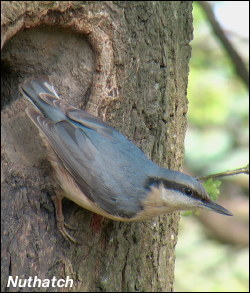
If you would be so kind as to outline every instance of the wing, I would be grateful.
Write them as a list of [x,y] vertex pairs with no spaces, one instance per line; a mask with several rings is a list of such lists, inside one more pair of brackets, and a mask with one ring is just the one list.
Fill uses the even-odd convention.
[[[32,108],[28,108],[27,113],[40,130],[44,133],[53,149],[60,159],[62,163],[74,179],[82,191],[89,199],[98,204],[102,209],[111,214],[123,217],[133,217],[141,208],[141,199],[145,197],[141,189],[137,189],[137,183],[141,186],[143,184],[137,181],[146,165],[140,166],[140,170],[134,171],[130,168],[131,164],[130,160],[124,161],[128,151],[131,156],[131,149],[124,150],[120,152],[114,147],[114,143],[105,136],[105,140],[95,131],[89,128],[85,133],[81,127],[77,127],[68,121],[52,122],[44,117],[37,111]],[[121,144],[117,141],[118,146]],[[96,136],[99,136],[96,140]]]
[[[53,91],[47,88],[45,93],[43,81],[32,81],[32,88],[36,87],[42,90],[34,93],[29,88],[29,84],[25,84],[25,93],[34,103],[41,113],[33,108],[28,108],[27,113],[36,126],[44,133],[53,149],[60,159],[62,163],[77,183],[79,187],[89,199],[98,204],[102,209],[111,214],[124,217],[133,217],[141,208],[141,200],[144,198],[147,191],[141,188],[146,180],[147,174],[146,170],[154,167],[154,163],[147,158],[137,147],[124,137],[121,133],[92,115],[82,110],[80,110],[64,102],[54,95]],[[43,86],[37,86],[36,83],[43,83]]]

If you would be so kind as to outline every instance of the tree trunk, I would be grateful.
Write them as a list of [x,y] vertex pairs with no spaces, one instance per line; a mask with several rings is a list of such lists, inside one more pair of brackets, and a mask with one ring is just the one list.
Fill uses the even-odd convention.
[[156,292],[173,290],[174,274],[174,248],[176,244],[179,217],[178,213],[165,215],[146,222],[128,224],[101,218],[79,207],[68,200],[64,200],[64,211],[66,222],[78,229],[73,232],[74,237],[81,240],[81,245],[74,245],[64,240],[57,230],[54,215],[54,208],[50,197],[54,194],[54,184],[51,174],[51,168],[46,158],[46,149],[36,129],[24,112],[28,104],[18,92],[18,84],[30,76],[49,75],[59,93],[66,101],[99,117],[121,131],[159,165],[179,170],[182,164],[184,135],[186,128],[187,99],[186,94],[190,48],[189,43],[192,36],[192,3],[188,1],[131,1],[4,1],[2,5],[2,166],[2,291],[17,291],[34,292],[34,288],[7,288],[8,276],[18,277],[23,279],[36,276],[41,279],[64,278],[68,276],[74,280],[73,288],[47,287],[35,288],[36,292],[45,291],[111,291],[116,292],[151,291]]

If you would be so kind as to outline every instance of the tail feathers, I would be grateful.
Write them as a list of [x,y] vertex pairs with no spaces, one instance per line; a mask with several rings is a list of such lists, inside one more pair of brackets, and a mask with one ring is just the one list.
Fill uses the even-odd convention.
[[[31,78],[25,81],[19,88],[24,97],[28,99],[45,117],[50,119],[53,121],[60,121],[65,119],[65,114],[55,107],[55,103],[61,101],[58,96],[54,88],[50,83],[47,77],[42,77],[40,78]],[[29,109],[28,111],[27,113],[29,113]]]
[[36,126],[36,127],[44,133],[44,129],[45,125],[49,123],[54,123],[50,120],[48,119],[43,116],[40,112],[36,110],[32,107],[29,107],[25,109],[25,111],[31,120]]
[[[80,127],[83,131],[86,128],[91,129],[101,134],[107,138],[111,140],[119,140],[122,136],[119,132],[96,117],[65,102],[59,98],[53,87],[49,82],[48,78],[30,78],[21,85],[20,88],[21,91],[28,100],[32,102],[36,109],[36,112],[33,108],[28,108],[26,112],[32,121],[41,129],[41,126],[38,125],[38,120],[42,121],[41,117],[45,118],[45,119],[55,123],[62,121],[67,121],[76,127]],[[40,117],[37,116],[39,113]],[[37,112],[38,109],[40,112]]]
[[29,99],[33,101],[33,99],[38,99],[40,94],[47,94],[57,97],[55,98],[59,98],[54,88],[50,83],[48,78],[46,77],[42,77],[38,78],[31,78],[25,81],[20,87],[20,91]]

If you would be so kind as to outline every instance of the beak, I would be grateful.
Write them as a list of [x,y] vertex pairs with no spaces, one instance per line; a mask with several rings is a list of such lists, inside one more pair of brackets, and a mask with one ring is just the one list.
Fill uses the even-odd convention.
[[202,202],[202,203],[201,207],[211,210],[217,213],[229,216],[233,216],[233,214],[229,211],[221,206],[212,201],[210,202]]

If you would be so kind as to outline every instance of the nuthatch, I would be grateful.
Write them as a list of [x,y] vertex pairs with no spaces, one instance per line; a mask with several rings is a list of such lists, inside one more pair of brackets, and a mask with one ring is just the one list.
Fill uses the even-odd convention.
[[90,114],[66,103],[59,98],[54,88],[46,78],[30,78],[20,86],[21,93],[35,106],[26,109],[27,114],[43,135],[51,147],[53,155],[49,157],[62,193],[54,199],[57,212],[58,228],[65,237],[74,241],[65,229],[62,212],[61,200],[64,196],[86,209],[110,219],[121,221],[143,221],[169,212],[199,208],[205,208],[221,214],[231,216],[229,211],[212,201],[203,187],[196,179],[180,172],[160,167],[146,157],[142,151],[117,130]]

